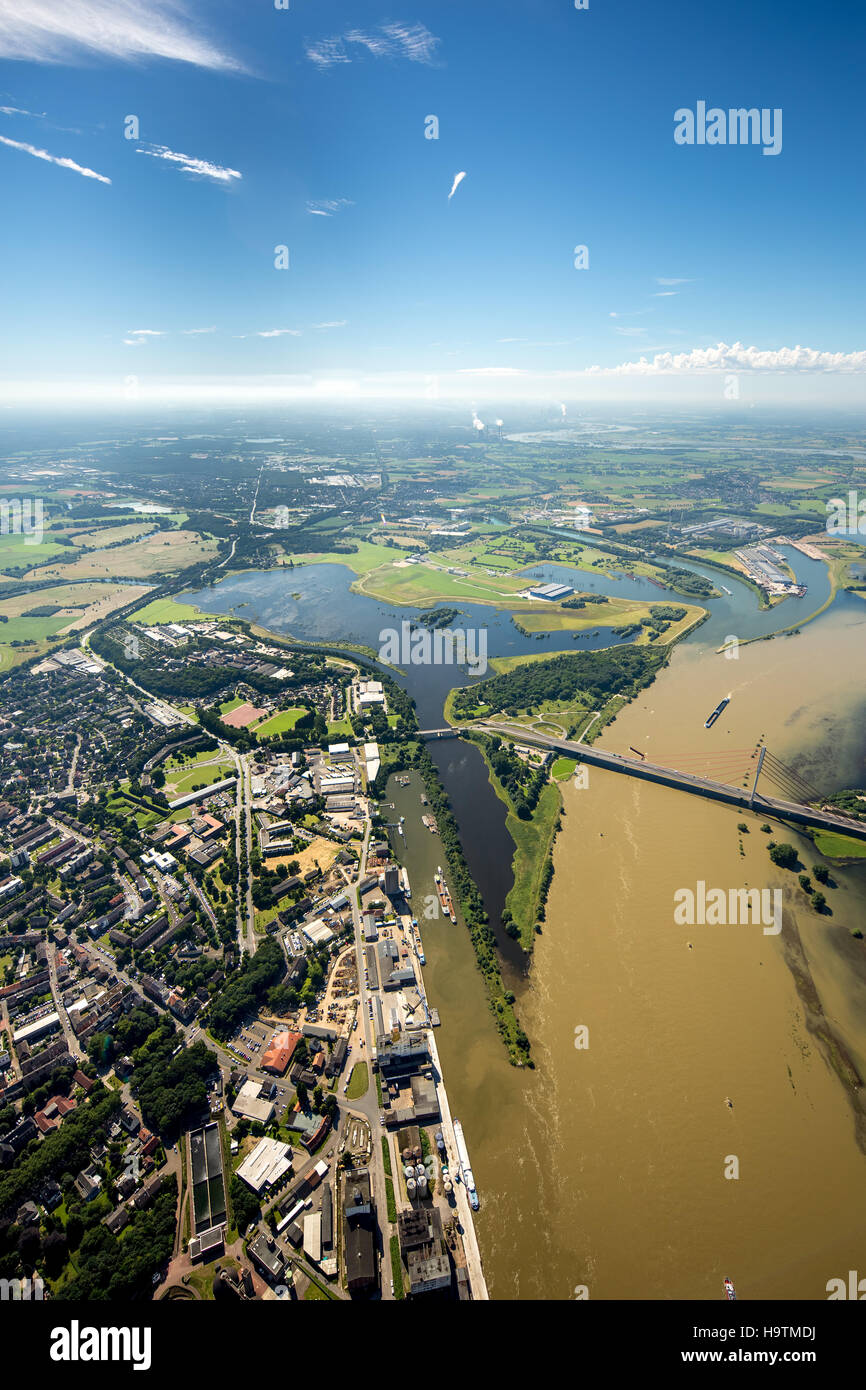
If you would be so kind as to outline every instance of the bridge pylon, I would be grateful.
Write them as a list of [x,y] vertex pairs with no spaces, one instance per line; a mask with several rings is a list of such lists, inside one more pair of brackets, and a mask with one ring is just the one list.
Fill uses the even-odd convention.
[[750,796],[750,808],[754,808],[754,804],[757,792],[758,783],[761,773],[766,753],[766,745],[762,745],[761,748],[754,781]]

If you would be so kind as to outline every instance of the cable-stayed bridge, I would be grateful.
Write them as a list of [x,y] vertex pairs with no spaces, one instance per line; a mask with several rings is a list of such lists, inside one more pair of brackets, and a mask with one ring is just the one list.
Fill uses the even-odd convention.
[[[850,819],[840,813],[822,809],[823,793],[761,744],[753,749],[679,753],[662,762],[651,761],[635,749],[635,757],[625,756],[565,738],[551,736],[504,721],[481,721],[473,727],[526,744],[553,750],[587,764],[729,804],[782,820],[841,833],[866,841],[866,823]],[[455,728],[423,730],[420,736],[428,741],[460,736],[461,730]]]

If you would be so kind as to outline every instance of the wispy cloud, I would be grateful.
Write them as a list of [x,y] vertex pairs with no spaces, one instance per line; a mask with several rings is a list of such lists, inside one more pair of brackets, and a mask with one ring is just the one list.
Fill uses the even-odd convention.
[[135,347],[141,347],[147,344],[148,341],[155,338],[166,336],[166,332],[162,330],[140,329],[134,330],[127,330],[128,336],[123,339],[124,345]]
[[110,185],[112,181],[110,178],[79,164],[70,158],[55,156],[44,150],[23,142],[16,141],[0,135],[0,142],[8,147],[21,151],[41,160],[62,168],[68,169],[86,178]]
[[692,279],[681,277],[655,277],[655,282],[661,285],[668,286],[672,286],[690,283],[694,283]]
[[392,23],[379,26],[374,33],[351,29],[344,34],[307,42],[305,50],[308,58],[322,69],[352,62],[348,47],[365,51],[373,57],[402,58],[413,62],[432,63],[439,40],[422,23],[411,25]]
[[637,362],[623,363],[614,367],[592,366],[586,370],[593,375],[648,375],[698,373],[730,371],[761,371],[791,373],[866,373],[866,350],[845,353],[821,351],[800,346],[775,349],[759,349],[754,346],[746,347],[740,342],[730,345],[720,343],[715,347],[674,354],[666,350],[651,359],[642,356]]
[[615,325],[615,332],[623,336],[636,337],[645,335],[648,331],[646,327],[633,325]]
[[279,328],[263,331],[258,331],[250,334],[236,335],[242,339],[252,337],[265,338],[265,339],[281,337],[285,335],[294,336],[302,336],[300,330],[284,328]]
[[679,293],[676,291],[667,290],[663,291],[655,292],[651,297],[674,297]]
[[344,198],[325,200],[308,200],[306,207],[308,214],[329,217],[347,207],[354,206],[354,201]]
[[216,70],[242,70],[242,64],[218,49],[209,39],[195,31],[185,0],[149,0],[146,6],[139,0],[0,0],[0,58],[67,65],[90,61],[95,55],[131,63],[146,58],[164,58]]
[[467,175],[466,171],[462,171],[455,174],[451,189],[448,196],[448,202],[452,199],[457,189]]
[[214,333],[216,330],[216,326],[210,326],[212,327],[201,328],[197,328],[186,330],[182,330],[182,334],[186,336],[195,336]]
[[157,159],[177,165],[183,173],[187,173],[197,178],[205,178],[218,183],[229,184],[233,181],[242,179],[242,174],[238,171],[195,157],[174,151],[163,145],[137,146],[136,152]]
[[332,321],[314,324],[313,327],[320,330],[341,328],[347,325],[348,321],[346,320],[341,320],[339,321]]
[[17,115],[40,119],[44,119],[47,113],[35,113],[28,110],[11,106],[0,105],[0,114],[9,115]]

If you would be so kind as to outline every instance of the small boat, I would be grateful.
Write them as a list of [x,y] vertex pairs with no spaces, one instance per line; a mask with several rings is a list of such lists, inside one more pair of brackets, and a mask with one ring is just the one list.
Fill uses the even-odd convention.
[[733,1283],[729,1278],[725,1278],[724,1282],[725,1296],[728,1301],[736,1301],[737,1297]]

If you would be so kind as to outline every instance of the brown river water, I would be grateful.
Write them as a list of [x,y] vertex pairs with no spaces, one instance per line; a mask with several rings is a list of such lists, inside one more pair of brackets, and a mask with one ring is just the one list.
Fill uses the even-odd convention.
[[[593,768],[586,789],[567,783],[547,918],[517,1004],[532,1043],[535,1071],[511,1069],[492,1023],[466,934],[460,925],[422,919],[428,994],[443,1016],[438,1041],[452,1110],[463,1122],[482,1203],[476,1222],[491,1298],[570,1299],[582,1285],[594,1299],[721,1298],[723,1277],[733,1278],[740,1299],[823,1299],[828,1279],[866,1268],[866,1167],[850,1064],[866,1077],[866,942],[852,938],[851,928],[866,926],[866,865],[832,871],[828,917],[815,914],[794,875],[773,867],[766,849],[770,837],[794,843],[808,872],[822,858],[808,839],[774,823],[772,837],[759,830],[765,818]],[[679,648],[661,677],[606,730],[601,745],[697,769],[695,755],[751,750],[763,735],[771,752],[823,786],[862,784],[866,693],[866,606],[848,601],[791,637],[744,646],[733,661],[696,642]],[[765,935],[760,924],[676,926],[673,894],[702,881],[710,888],[783,888],[783,930]],[[417,787],[399,788],[388,791],[407,818],[404,847],[418,912],[442,849],[421,826]],[[733,701],[712,730],[703,727],[707,714],[729,690]],[[574,1046],[579,1027],[588,1029],[588,1047]]]

